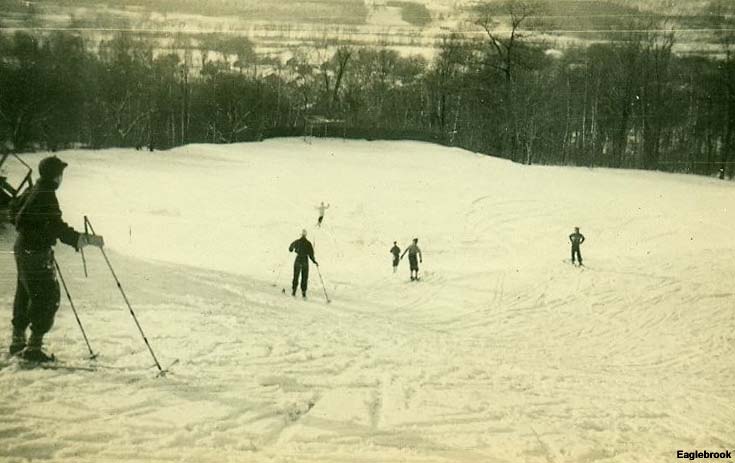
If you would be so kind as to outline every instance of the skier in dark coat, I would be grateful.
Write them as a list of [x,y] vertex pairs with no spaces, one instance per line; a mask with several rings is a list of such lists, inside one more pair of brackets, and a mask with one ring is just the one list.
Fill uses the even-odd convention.
[[314,252],[312,244],[306,239],[307,231],[302,229],[302,234],[300,238],[291,243],[289,247],[289,252],[296,252],[296,257],[294,263],[294,271],[292,285],[292,296],[296,296],[296,291],[299,281],[299,276],[301,276],[301,285],[302,297],[306,298],[306,293],[308,285],[309,264],[308,263],[309,258],[317,267],[318,264],[314,257]]
[[413,238],[413,244],[408,247],[401,256],[401,260],[405,254],[408,253],[409,259],[410,268],[411,276],[411,281],[418,280],[419,278],[418,273],[419,269],[418,265],[420,261],[422,264],[422,256],[421,251],[417,244],[418,238]]
[[[43,159],[39,164],[40,178],[36,184],[24,192],[11,209],[11,214],[18,234],[14,248],[18,277],[12,317],[13,336],[9,351],[12,356],[18,354],[24,359],[36,362],[46,362],[54,360],[54,356],[45,353],[42,349],[44,335],[51,329],[60,301],[60,292],[56,274],[53,247],[58,240],[78,250],[87,245],[93,245],[101,248],[104,244],[103,237],[79,233],[64,222],[55,191],[60,187],[67,164],[55,156]],[[26,340],[26,330],[30,327],[31,337]]]
[[580,250],[580,245],[585,241],[585,237],[579,231],[579,227],[575,227],[575,232],[569,235],[569,239],[571,243],[571,250],[572,264],[576,263],[575,262],[575,256],[578,261],[579,265],[582,266],[582,258]]
[[397,242],[394,242],[394,246],[392,247],[390,251],[393,256],[393,273],[396,273],[399,263],[400,259],[400,255],[401,249],[397,246]]

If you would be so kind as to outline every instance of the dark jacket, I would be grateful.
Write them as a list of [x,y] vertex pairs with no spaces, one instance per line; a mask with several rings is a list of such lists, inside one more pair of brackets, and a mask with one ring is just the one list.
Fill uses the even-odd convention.
[[409,256],[409,259],[416,259],[417,254],[419,258],[422,259],[422,254],[420,249],[416,243],[409,245],[409,247],[405,249],[402,255],[401,254],[401,259],[407,252]]
[[303,236],[292,243],[289,247],[289,251],[295,251],[297,255],[296,260],[303,262],[308,262],[308,258],[309,259],[316,264],[314,257],[314,252],[312,244]]
[[14,217],[15,227],[19,234],[17,243],[23,249],[31,251],[46,251],[56,244],[57,239],[66,244],[76,249],[80,234],[62,220],[62,213],[55,192],[57,185],[52,181],[41,179],[37,183],[23,194],[19,199],[18,209]]
[[585,240],[585,236],[580,233],[576,232],[570,235],[569,236],[570,242],[572,243],[572,247],[578,248]]
[[394,255],[395,258],[399,258],[400,254],[400,248],[396,245],[395,245],[391,248],[390,252]]

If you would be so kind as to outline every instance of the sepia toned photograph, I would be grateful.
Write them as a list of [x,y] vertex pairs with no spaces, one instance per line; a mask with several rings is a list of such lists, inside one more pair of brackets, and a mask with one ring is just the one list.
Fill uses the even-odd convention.
[[0,463],[672,463],[682,461],[733,461],[735,450],[735,0],[0,0]]

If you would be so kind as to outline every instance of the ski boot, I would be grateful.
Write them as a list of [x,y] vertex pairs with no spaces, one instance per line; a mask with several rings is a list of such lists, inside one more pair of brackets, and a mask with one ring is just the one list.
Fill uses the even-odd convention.
[[26,338],[25,331],[21,332],[14,329],[11,343],[9,347],[9,355],[13,356],[18,354],[26,348],[27,341]]
[[44,363],[56,361],[55,355],[46,353],[42,350],[43,340],[43,335],[36,335],[32,333],[27,345],[19,355],[25,361],[36,363]]
[[54,354],[48,354],[39,349],[31,348],[27,347],[20,353],[20,357],[24,360],[28,362],[37,363],[43,363],[54,362],[56,359]]

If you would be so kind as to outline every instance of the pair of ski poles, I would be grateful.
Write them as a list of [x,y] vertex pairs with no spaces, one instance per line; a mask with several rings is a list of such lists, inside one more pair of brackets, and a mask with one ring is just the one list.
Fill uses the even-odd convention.
[[[164,376],[167,371],[162,368],[142,328],[115,272],[109,259],[106,254],[104,249],[100,246],[100,250],[113,277],[119,290],[140,333],[152,357],[159,372],[157,376]],[[84,338],[85,342],[90,354],[90,359],[95,359],[97,356],[92,349],[87,336],[77,312],[60,269],[61,268],[54,257],[54,262],[71,307]],[[93,226],[87,216],[84,216],[85,235],[88,231],[92,231],[92,235],[96,235]],[[82,254],[85,276],[87,276],[86,260]]]

